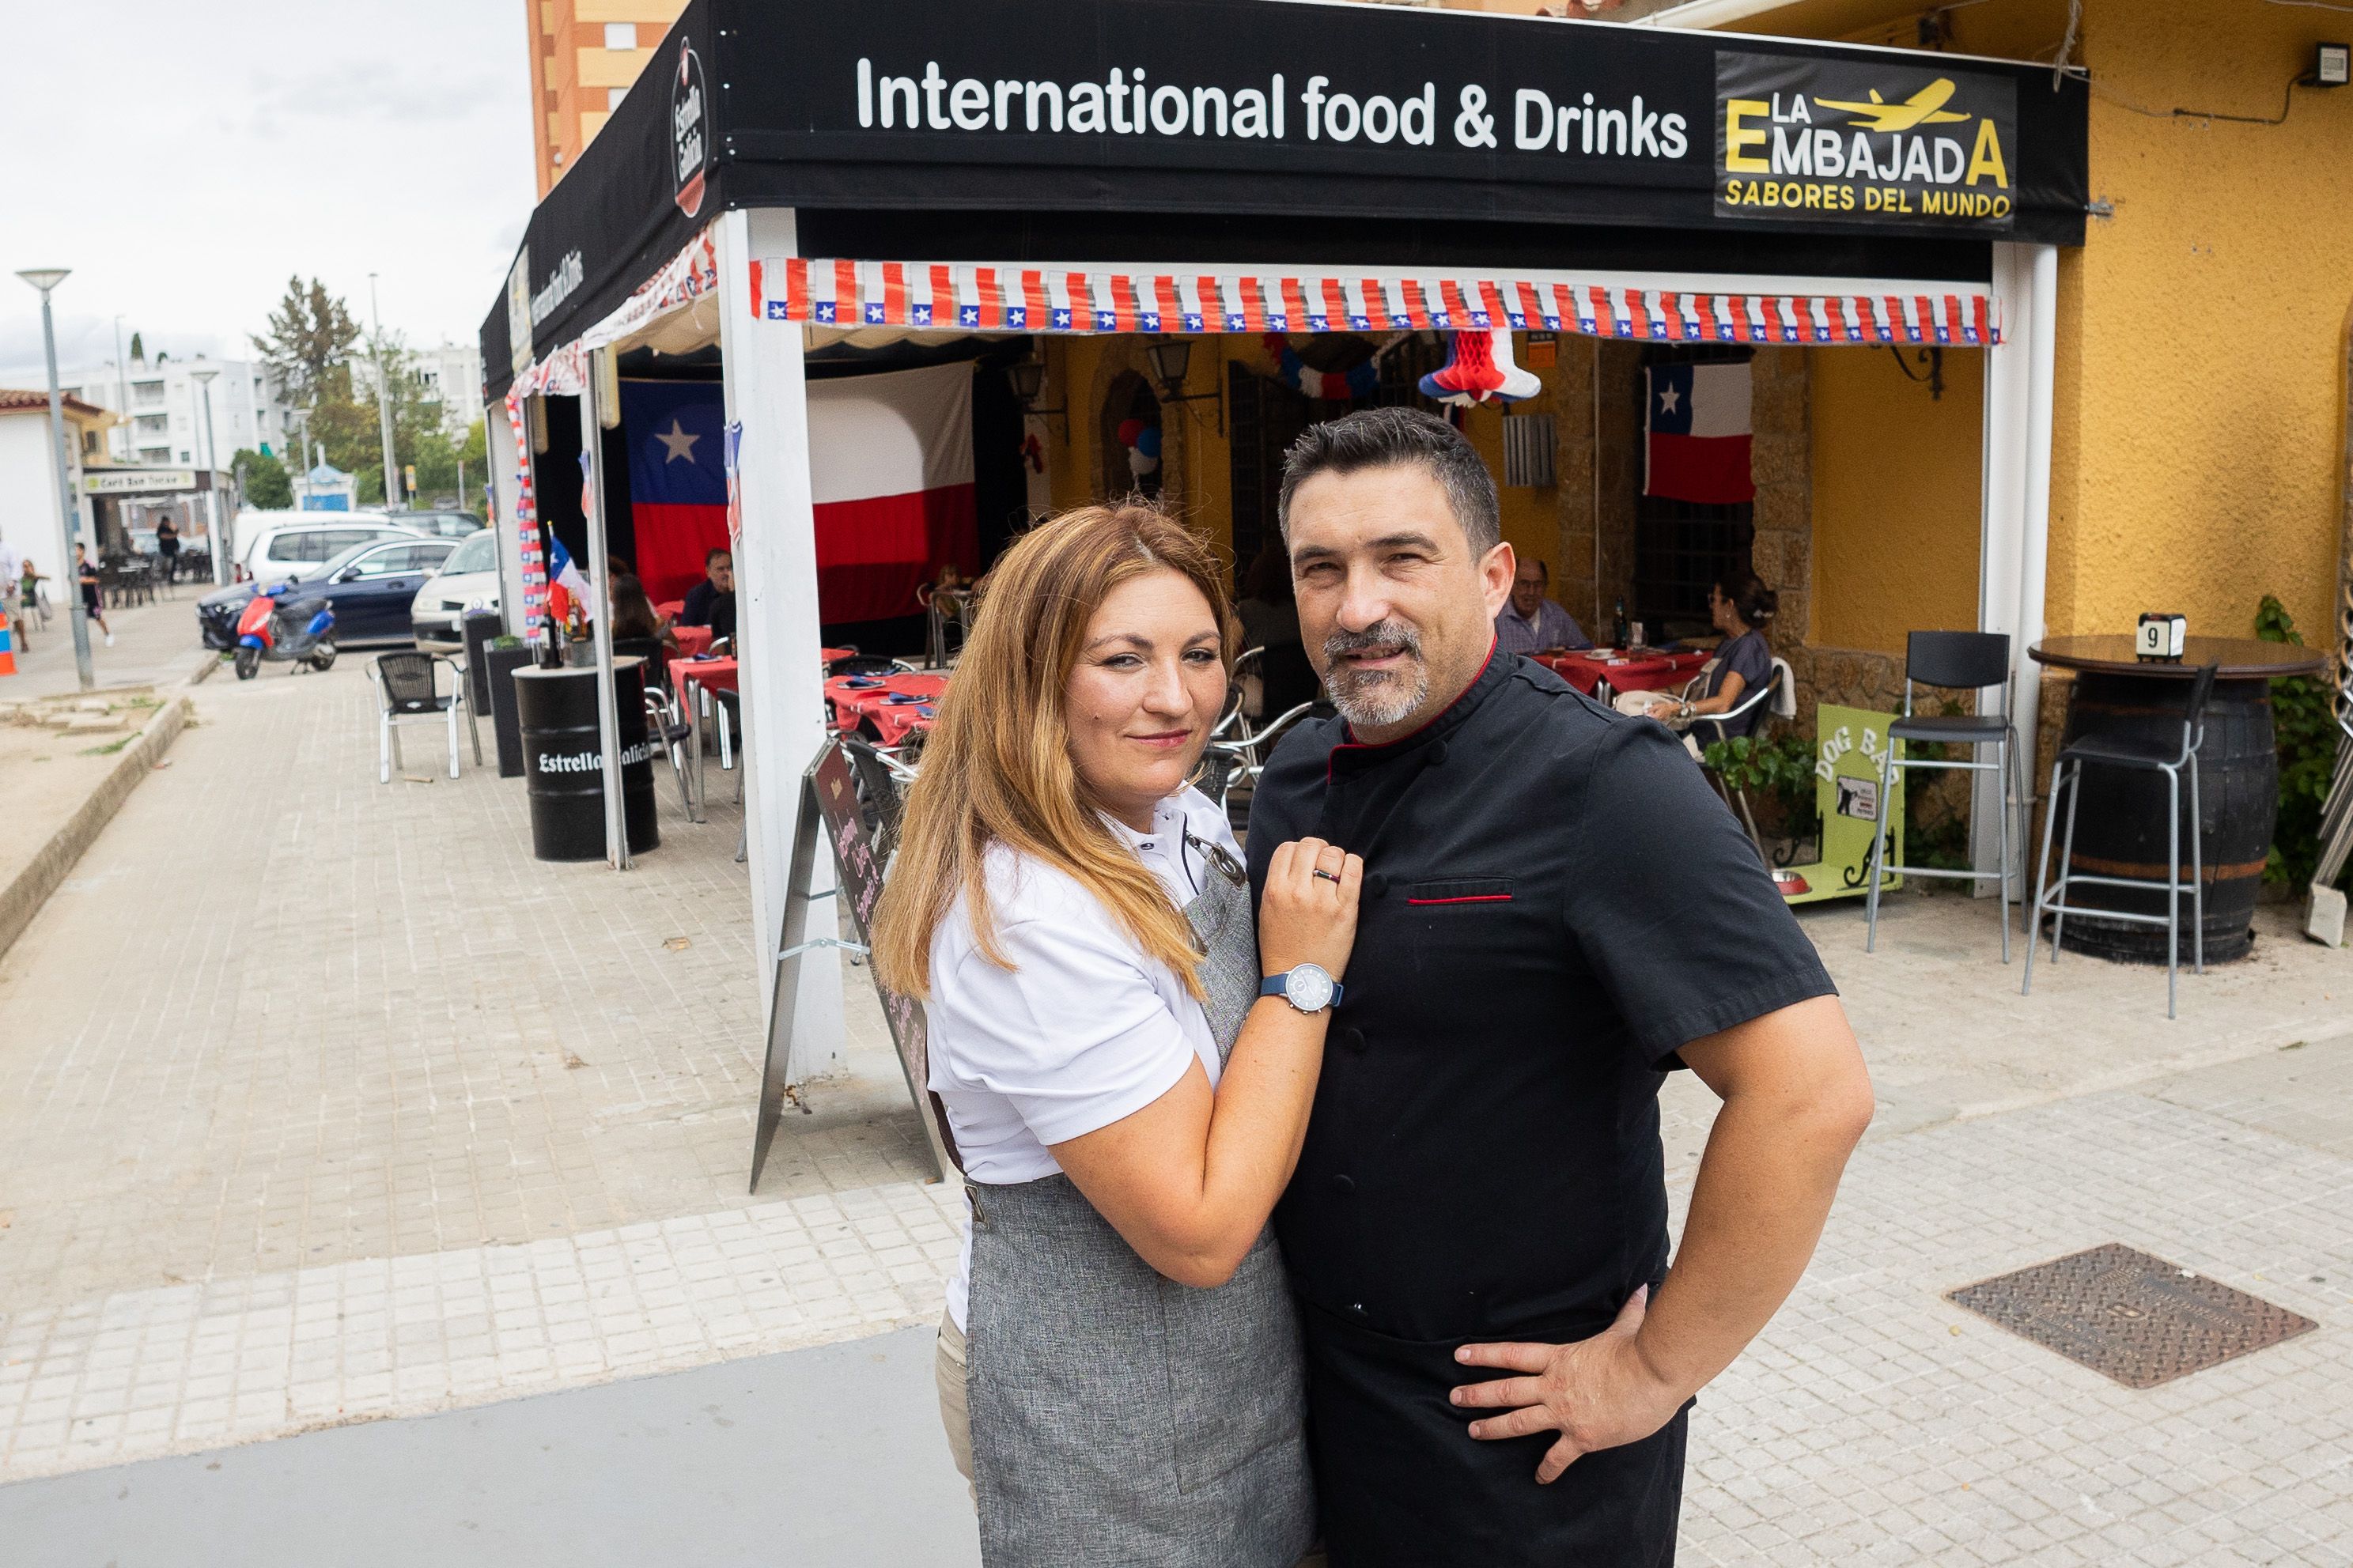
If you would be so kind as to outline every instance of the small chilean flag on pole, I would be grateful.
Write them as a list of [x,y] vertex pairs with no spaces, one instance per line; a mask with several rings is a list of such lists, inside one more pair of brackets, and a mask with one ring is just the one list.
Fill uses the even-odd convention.
[[1728,504],[1755,500],[1751,464],[1751,367],[1747,363],[1659,364],[1648,367],[1645,495],[1702,503]]

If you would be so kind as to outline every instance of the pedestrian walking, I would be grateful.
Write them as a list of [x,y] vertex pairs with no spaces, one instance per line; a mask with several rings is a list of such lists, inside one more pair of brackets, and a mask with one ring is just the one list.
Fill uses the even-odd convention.
[[78,542],[74,547],[76,575],[86,615],[100,628],[106,647],[114,646],[114,637],[103,616],[101,581],[97,564],[89,558],[86,547]]
[[168,512],[161,520],[156,530],[156,546],[164,582],[168,584],[176,583],[177,562],[181,549],[181,535]]
[[[1496,623],[1516,579],[1491,474],[1465,438],[1440,418],[1385,407],[1311,427],[1289,450],[1279,505],[1305,647],[1318,658],[1337,717],[1295,729],[1259,780],[1249,838],[1254,887],[1281,879],[1271,846],[1311,834],[1358,849],[1366,866],[1357,935],[1300,1157],[1274,1220],[1301,1309],[1315,1482],[1332,1562],[1347,1567],[1661,1568],[1673,1561],[1692,1397],[1730,1363],[1778,1309],[1804,1269],[1872,1103],[1868,1077],[1829,977],[1739,826],[1666,728],[1588,700],[1546,668],[1496,648]],[[1671,1269],[1657,1095],[1667,1072],[1689,1068],[1722,1098]]]
[[1188,784],[1228,695],[1231,621],[1220,569],[1203,540],[1148,504],[1071,511],[1023,535],[1000,560],[923,757],[880,910],[873,953],[884,984],[927,1002],[928,1081],[967,1180],[967,1239],[940,1331],[936,1372],[952,1453],[976,1489],[983,1561],[994,1568],[1083,1568],[1119,1562],[1179,1568],[1293,1568],[1314,1540],[1296,1325],[1283,1267],[1266,1222],[1295,1157],[1352,942],[1362,862],[1314,837],[1265,848],[1256,913],[1224,809]]

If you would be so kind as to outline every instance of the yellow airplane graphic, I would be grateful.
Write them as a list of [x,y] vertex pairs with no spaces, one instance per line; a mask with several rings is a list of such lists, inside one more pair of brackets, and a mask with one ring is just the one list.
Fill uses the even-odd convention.
[[1966,113],[1946,110],[1941,107],[1956,90],[1954,80],[1939,78],[1902,103],[1887,104],[1876,89],[1871,89],[1868,103],[1815,99],[1817,106],[1848,112],[1872,134],[1909,131],[1922,124],[1962,122],[1971,117]]

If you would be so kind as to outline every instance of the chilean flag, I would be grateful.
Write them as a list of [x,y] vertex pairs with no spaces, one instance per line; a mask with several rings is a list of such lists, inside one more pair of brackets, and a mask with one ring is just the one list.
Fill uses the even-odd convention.
[[1751,367],[1747,363],[1658,364],[1648,367],[1645,495],[1697,502],[1721,504],[1752,501],[1756,496],[1751,468]]
[[972,366],[961,363],[925,369],[815,380],[807,384],[807,410],[820,617],[826,623],[863,621],[914,614],[920,609],[915,589],[950,562],[970,575],[979,567],[971,412]]
[[723,437],[723,408],[722,386],[711,382],[659,382],[630,379],[621,382],[622,421],[628,437],[630,501],[637,573],[651,602],[680,599],[705,575],[704,562],[708,550],[730,548]]

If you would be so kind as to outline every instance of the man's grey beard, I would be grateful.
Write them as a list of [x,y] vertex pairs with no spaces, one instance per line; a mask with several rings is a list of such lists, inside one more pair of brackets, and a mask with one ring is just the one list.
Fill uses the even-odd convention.
[[[1326,660],[1326,686],[1335,709],[1353,726],[1378,729],[1394,725],[1418,712],[1429,695],[1429,676],[1418,631],[1410,624],[1392,618],[1359,632],[1335,630],[1322,645]],[[1345,654],[1394,644],[1408,660],[1403,669],[1357,671],[1343,660]]]

